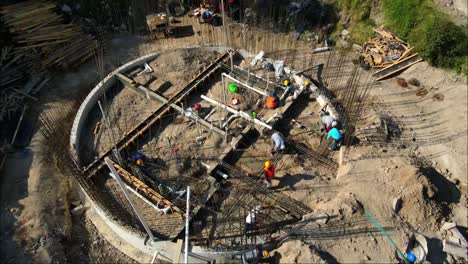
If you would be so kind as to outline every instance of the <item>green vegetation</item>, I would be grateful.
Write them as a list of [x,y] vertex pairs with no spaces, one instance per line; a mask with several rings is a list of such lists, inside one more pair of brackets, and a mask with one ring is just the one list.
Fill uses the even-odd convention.
[[402,38],[406,40],[427,60],[435,66],[452,69],[461,72],[468,73],[467,65],[468,43],[466,31],[468,29],[456,25],[444,14],[436,9],[429,0],[383,0],[382,5],[386,26]]
[[341,13],[341,18],[335,30],[336,34],[338,34],[346,27],[350,32],[352,38],[355,42],[362,43],[368,40],[373,33],[372,28],[376,25],[370,20],[371,4],[371,0],[330,0],[332,5],[333,3]]
[[379,1],[367,0],[328,0],[329,3],[334,5],[340,13],[340,20],[337,24],[335,30],[335,35],[339,34],[344,27],[350,31],[352,40],[359,43],[365,42],[373,33],[374,22],[370,18],[370,14],[373,4],[380,4],[384,17],[384,24],[386,28],[392,31],[407,42],[428,61],[435,66],[454,70],[468,74],[468,65],[467,61],[468,55],[468,28],[455,25],[449,17],[434,7],[431,0],[383,0]]

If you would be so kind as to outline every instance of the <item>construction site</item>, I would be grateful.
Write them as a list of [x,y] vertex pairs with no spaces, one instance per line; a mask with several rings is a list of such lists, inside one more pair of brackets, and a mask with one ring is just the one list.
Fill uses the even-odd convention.
[[[27,1],[0,1],[0,100],[1,254],[5,263],[43,262],[146,263],[464,263],[468,262],[467,75],[433,66],[422,52],[390,30],[374,11],[372,33],[364,44],[354,40],[352,30],[342,29],[345,12],[333,1],[254,1],[232,0],[193,1],[67,1],[31,0]],[[450,5],[434,1],[433,5],[449,15],[466,17],[467,5],[454,0]]]

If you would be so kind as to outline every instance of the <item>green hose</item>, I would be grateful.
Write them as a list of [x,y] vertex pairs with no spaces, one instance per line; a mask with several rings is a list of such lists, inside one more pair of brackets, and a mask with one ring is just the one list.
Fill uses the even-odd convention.
[[376,219],[367,211],[365,211],[365,215],[379,230],[388,240],[393,246],[397,251],[400,256],[405,262],[406,264],[410,264],[409,260],[406,257],[397,246],[396,244],[384,229]]

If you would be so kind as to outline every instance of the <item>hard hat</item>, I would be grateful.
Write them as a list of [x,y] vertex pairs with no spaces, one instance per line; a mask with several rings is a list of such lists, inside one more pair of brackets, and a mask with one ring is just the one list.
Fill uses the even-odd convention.
[[229,91],[233,93],[237,93],[238,92],[238,88],[237,87],[234,83],[230,83],[229,86]]
[[337,122],[335,121],[334,120],[331,124],[332,127],[336,127],[337,126]]
[[286,87],[287,86],[289,85],[289,80],[287,79],[285,79],[283,83]]
[[262,254],[263,256],[263,258],[268,258],[269,256],[269,252],[267,250],[263,250]]
[[257,117],[257,113],[255,111],[251,111],[250,113],[250,117],[253,119],[255,119]]
[[137,161],[136,159],[136,165],[141,166],[143,165],[143,160],[142,159],[138,159]]
[[305,86],[308,87],[310,86],[310,82],[306,80],[304,83]]
[[270,161],[266,161],[265,163],[265,167],[268,168],[271,166],[271,162]]
[[411,252],[407,252],[407,257],[410,262],[413,263],[417,260],[416,256],[412,253]]

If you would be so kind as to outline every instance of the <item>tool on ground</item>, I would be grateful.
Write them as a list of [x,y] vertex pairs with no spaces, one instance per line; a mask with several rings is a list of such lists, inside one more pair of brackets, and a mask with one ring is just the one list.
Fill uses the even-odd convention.
[[396,244],[384,229],[376,219],[367,211],[365,211],[365,215],[379,230],[387,239],[397,251],[400,256],[404,261],[406,264],[410,264],[409,260],[407,258],[397,246]]

